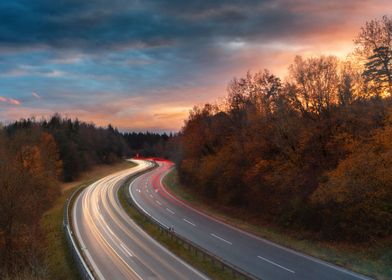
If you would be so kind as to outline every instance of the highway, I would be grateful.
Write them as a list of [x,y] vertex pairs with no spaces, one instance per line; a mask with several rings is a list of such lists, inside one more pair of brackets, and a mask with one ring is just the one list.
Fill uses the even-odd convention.
[[135,224],[121,207],[117,194],[120,186],[131,174],[149,168],[151,163],[144,161],[136,161],[139,165],[130,169],[107,176],[84,189],[76,199],[72,209],[72,224],[76,237],[80,244],[86,260],[93,269],[98,279],[111,279],[115,280],[128,279],[168,279],[172,280],[179,279],[207,279],[204,275],[194,269],[175,256],[150,237]]
[[162,179],[172,166],[171,162],[159,161],[159,167],[135,179],[129,186],[129,191],[139,207],[159,221],[167,226],[173,227],[176,233],[183,236],[216,255],[264,280],[310,279],[321,280],[348,280],[371,279],[361,275],[323,261],[294,251],[257,237],[225,224],[210,217],[203,213],[192,208],[168,193],[162,185]]

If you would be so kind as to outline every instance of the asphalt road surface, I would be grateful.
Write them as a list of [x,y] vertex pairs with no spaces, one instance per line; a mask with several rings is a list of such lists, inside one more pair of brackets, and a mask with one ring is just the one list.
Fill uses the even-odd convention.
[[149,167],[151,163],[144,161],[137,161],[139,165],[128,170],[115,173],[100,180],[87,187],[77,198],[73,207],[73,226],[75,234],[89,263],[93,268],[99,279],[119,280],[124,279],[166,279],[170,280],[181,279],[208,279],[202,274],[183,262],[152,239],[135,224],[121,207],[117,195],[118,189],[129,175]]
[[129,186],[129,190],[133,198],[142,209],[166,226],[174,227],[176,233],[183,236],[216,255],[264,280],[310,279],[319,280],[348,280],[371,279],[364,276],[320,260],[294,251],[236,229],[193,209],[171,195],[163,188],[161,180],[172,166],[171,162],[159,161],[159,167],[135,179]]

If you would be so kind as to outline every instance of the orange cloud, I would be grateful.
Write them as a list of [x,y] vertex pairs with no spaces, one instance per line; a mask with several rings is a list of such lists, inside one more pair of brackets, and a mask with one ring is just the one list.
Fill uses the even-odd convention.
[[0,96],[0,102],[12,105],[21,105],[21,102],[19,100],[11,98],[7,98],[7,97]]

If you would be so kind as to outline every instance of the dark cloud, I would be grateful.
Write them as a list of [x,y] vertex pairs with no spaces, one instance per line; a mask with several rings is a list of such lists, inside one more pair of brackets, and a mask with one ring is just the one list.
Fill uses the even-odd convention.
[[[0,0],[0,96],[4,99],[1,103],[0,119],[10,120],[31,115],[46,115],[56,111],[78,115],[101,124],[109,120],[121,127],[126,127],[135,120],[139,127],[179,127],[189,107],[224,96],[227,82],[235,76],[243,75],[247,70],[256,71],[266,67],[281,74],[296,54],[311,55],[325,51],[331,54],[343,54],[351,49],[352,38],[366,20],[381,16],[392,7],[390,0],[361,1],[353,0],[342,1],[338,0],[323,1],[315,0],[235,0],[197,0],[190,1],[175,0]],[[19,106],[9,101],[17,99]],[[40,93],[38,99],[32,92]]]
[[[84,1],[76,0],[63,0],[59,1],[45,0],[2,0],[0,6],[0,45],[45,45],[58,48],[78,48],[92,50],[99,49],[125,47],[133,47],[137,48],[163,46],[191,42],[208,43],[212,40],[229,39],[266,40],[271,37],[296,36],[323,25],[322,19],[315,20],[316,14],[306,14],[306,10],[293,12],[293,1],[274,1],[270,0],[256,1],[140,1],[113,0],[109,1],[95,0]],[[309,9],[314,5],[319,6],[312,1],[308,1]]]

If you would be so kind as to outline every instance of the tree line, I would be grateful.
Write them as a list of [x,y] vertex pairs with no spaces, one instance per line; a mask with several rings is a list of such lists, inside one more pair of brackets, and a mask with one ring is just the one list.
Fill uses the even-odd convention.
[[60,114],[55,114],[51,118],[38,121],[34,119],[23,119],[10,124],[4,127],[5,132],[11,136],[20,131],[28,131],[32,129],[36,129],[51,134],[55,140],[58,146],[61,161],[63,166],[61,179],[64,181],[73,181],[83,172],[98,164],[112,164],[126,157],[130,157],[138,154],[142,156],[159,156],[163,154],[167,142],[174,137],[173,134],[145,132],[120,132],[110,124],[105,128],[96,126],[95,124],[83,122],[77,119],[63,118]]
[[178,163],[180,180],[191,190],[212,202],[240,210],[257,219],[285,227],[311,232],[315,237],[330,240],[367,241],[392,235],[392,77],[391,73],[392,45],[392,18],[385,16],[366,23],[355,40],[356,50],[345,61],[333,56],[322,56],[306,58],[297,56],[289,67],[289,76],[284,80],[266,70],[233,79],[228,86],[228,93],[224,102],[194,107],[178,137],[180,145]]
[[65,118],[56,113],[51,118],[38,121],[34,119],[22,119],[0,128],[0,278],[23,278],[43,279],[47,278],[45,264],[45,240],[40,223],[42,216],[53,204],[55,200],[60,194],[60,181],[72,181],[78,178],[82,172],[88,170],[97,164],[112,164],[125,158],[138,154],[142,156],[160,156],[166,144],[174,135],[151,133],[122,133],[110,125],[106,128],[98,127],[93,124]]

